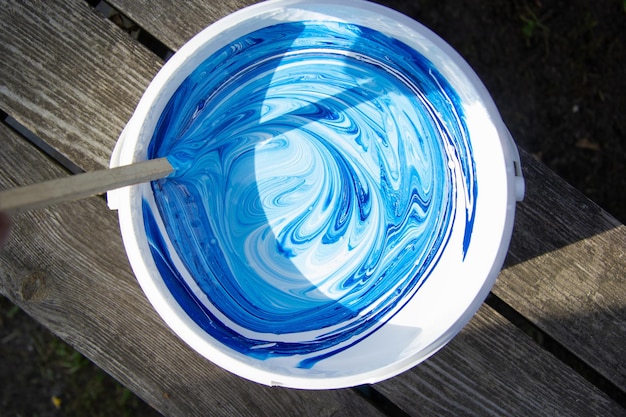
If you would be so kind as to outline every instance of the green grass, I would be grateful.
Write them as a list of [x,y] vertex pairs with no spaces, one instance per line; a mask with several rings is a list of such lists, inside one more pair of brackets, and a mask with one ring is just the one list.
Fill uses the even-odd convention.
[[539,16],[531,7],[527,5],[520,14],[519,17],[522,23],[521,31],[527,47],[530,47],[534,42],[538,41],[543,42],[547,52],[549,49],[549,41],[550,29],[544,22],[550,16]]

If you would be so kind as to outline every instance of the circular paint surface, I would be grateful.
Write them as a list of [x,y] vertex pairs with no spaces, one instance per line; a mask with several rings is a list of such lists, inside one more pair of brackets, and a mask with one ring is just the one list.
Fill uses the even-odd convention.
[[[158,214],[144,201],[145,229],[154,261],[169,291],[187,314],[200,328],[231,349],[253,358],[298,357],[297,367],[305,369],[354,345],[380,328],[416,294],[438,263],[455,230],[461,229],[459,247],[467,251],[472,232],[477,192],[474,161],[460,98],[431,62],[406,44],[370,28],[338,22],[303,21],[276,24],[247,34],[212,54],[183,81],[161,114],[148,150],[148,158],[167,157],[177,170],[171,177],[151,183]],[[165,241],[170,241],[184,268],[176,262]]]

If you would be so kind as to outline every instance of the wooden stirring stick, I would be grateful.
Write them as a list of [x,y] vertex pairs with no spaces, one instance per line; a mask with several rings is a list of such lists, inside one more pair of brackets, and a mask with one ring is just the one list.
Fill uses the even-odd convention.
[[14,212],[43,207],[65,201],[72,201],[126,186],[146,182],[165,177],[174,171],[173,167],[165,157],[118,167],[80,174],[16,188],[0,191],[0,211]]

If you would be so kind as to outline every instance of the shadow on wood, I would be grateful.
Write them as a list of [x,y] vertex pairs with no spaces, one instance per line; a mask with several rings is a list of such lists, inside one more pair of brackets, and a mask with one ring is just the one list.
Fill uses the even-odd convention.
[[[625,411],[622,407],[567,366],[533,342],[517,328],[487,305],[483,305],[477,314],[470,322],[450,343],[428,360],[398,377],[373,385],[410,415],[462,415],[555,416],[588,415],[622,416]],[[581,316],[573,316],[561,319],[572,322],[591,319]]]
[[504,267],[509,267],[612,229],[620,225],[618,221],[534,158],[524,150],[520,149],[522,168],[526,183],[526,194],[524,200],[517,205],[515,225],[509,250]]

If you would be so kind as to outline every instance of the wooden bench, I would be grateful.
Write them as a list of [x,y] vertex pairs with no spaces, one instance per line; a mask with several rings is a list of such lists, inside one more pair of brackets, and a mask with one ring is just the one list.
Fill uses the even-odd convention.
[[[486,304],[456,338],[432,358],[397,377],[372,386],[330,391],[304,391],[265,387],[242,379],[212,365],[181,342],[164,324],[147,301],[130,270],[121,240],[116,213],[109,211],[103,198],[96,197],[17,215],[9,242],[0,253],[0,292],[165,415],[182,416],[205,415],[251,416],[266,415],[518,415],[549,416],[626,415],[626,228],[522,150],[522,163],[527,185],[526,201],[520,203],[508,259]],[[0,8],[0,109],[8,115],[0,126],[0,189],[68,175],[68,171],[99,169],[107,165],[114,144],[147,85],[164,61],[81,0],[23,2],[6,0]],[[195,33],[222,16],[249,4],[251,0],[187,1],[110,0],[111,4],[152,35],[159,48],[175,50]],[[37,136],[41,146],[33,146],[29,132]],[[543,338],[540,346],[527,333]]]

